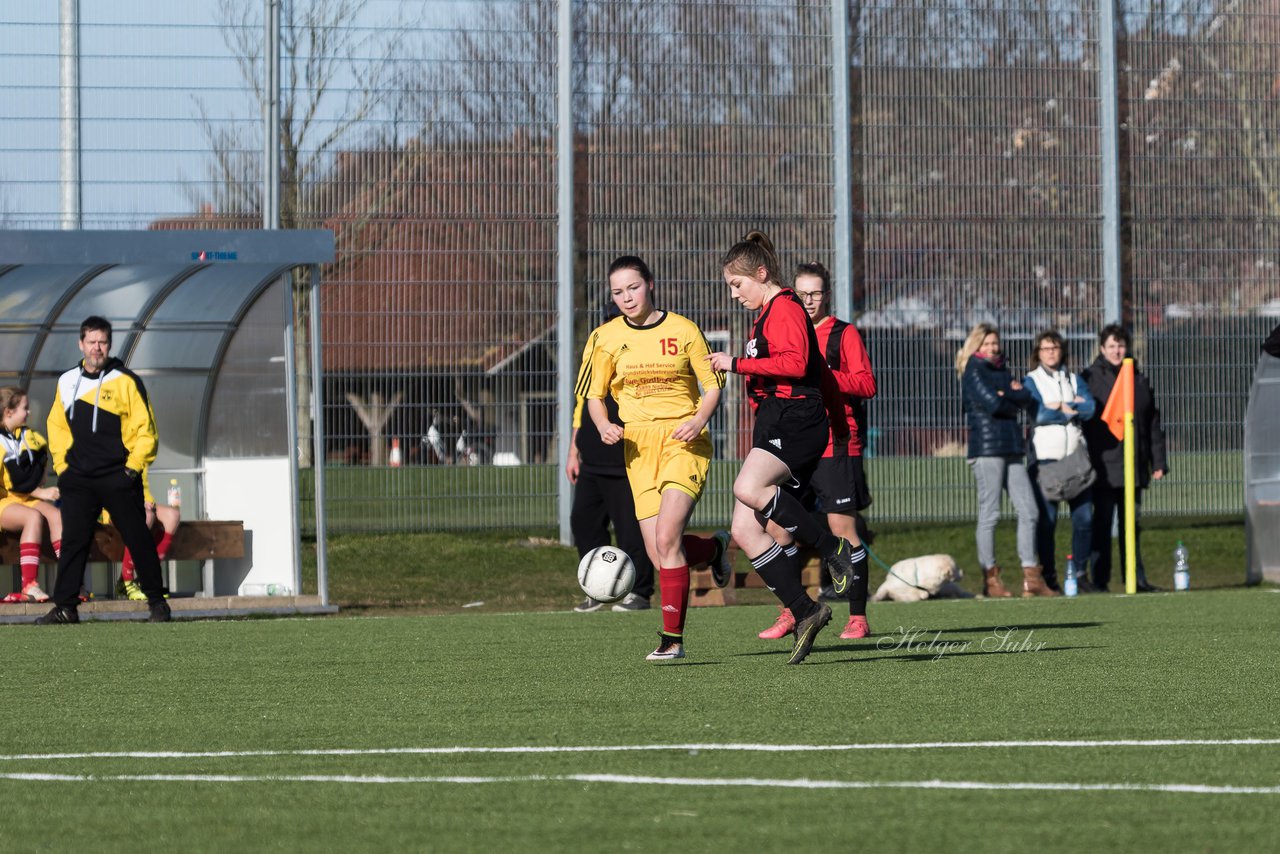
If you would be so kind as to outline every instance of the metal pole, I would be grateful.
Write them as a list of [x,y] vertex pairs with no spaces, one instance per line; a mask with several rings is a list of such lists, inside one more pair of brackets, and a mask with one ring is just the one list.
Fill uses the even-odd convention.
[[289,439],[289,466],[292,501],[290,507],[290,522],[293,551],[293,573],[295,593],[300,592],[301,572],[300,488],[299,463],[299,436],[297,412],[297,362],[295,350],[296,321],[293,273],[291,269],[282,278],[285,318],[284,336],[286,379],[287,430]]
[[316,537],[317,585],[321,606],[329,605],[327,583],[327,523],[325,505],[325,438],[323,416],[323,401],[321,332],[322,328],[319,288],[320,284],[320,265],[311,265],[310,270],[310,311],[311,325],[310,336],[312,370],[311,378],[313,465]]
[[835,292],[833,296],[833,306],[835,315],[850,322],[853,318],[853,291],[851,183],[849,69],[848,15],[847,0],[832,0],[832,59],[833,182],[834,231],[833,238]]
[[[572,389],[575,378],[573,327],[574,258],[573,161],[572,60],[572,0],[558,0],[557,59],[557,184],[558,237],[557,242],[557,383],[557,428],[559,456],[565,458],[572,435]],[[567,544],[572,541],[570,522],[571,486],[565,477],[557,474],[558,496],[557,507],[560,541]]]
[[263,219],[263,228],[267,230],[279,229],[281,224],[280,209],[280,128],[281,124],[280,107],[281,90],[280,17],[280,0],[265,0],[264,70],[265,76],[263,112],[264,132],[264,159],[262,199]]
[[61,146],[60,169],[61,195],[61,228],[65,230],[79,230],[82,226],[82,202],[79,59],[79,0],[60,0],[60,74]]
[[1122,272],[1120,246],[1120,209],[1118,99],[1116,41],[1116,24],[1114,0],[1100,0],[1098,8],[1098,51],[1099,149],[1100,153],[1102,278],[1103,286],[1102,304],[1105,322],[1123,322]]

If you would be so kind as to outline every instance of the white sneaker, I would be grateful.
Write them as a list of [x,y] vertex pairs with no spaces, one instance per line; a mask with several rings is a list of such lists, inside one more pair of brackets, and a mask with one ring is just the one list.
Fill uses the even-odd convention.
[[685,657],[682,639],[672,637],[659,633],[661,639],[659,645],[653,652],[646,656],[646,660],[653,661],[662,661],[680,659]]
[[604,607],[604,603],[588,597],[573,608],[573,611],[580,613],[587,613],[597,611]]
[[618,602],[614,604],[611,609],[614,612],[620,612],[641,611],[650,609],[651,605],[649,599],[634,593],[631,593]]
[[27,597],[29,602],[42,603],[48,602],[50,598],[37,582],[33,581],[22,588],[22,594]]

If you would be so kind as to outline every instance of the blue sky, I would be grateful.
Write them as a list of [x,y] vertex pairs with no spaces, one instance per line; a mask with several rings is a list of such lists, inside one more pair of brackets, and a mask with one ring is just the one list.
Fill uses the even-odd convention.
[[[142,227],[158,216],[189,214],[196,208],[192,196],[207,179],[210,149],[199,120],[202,105],[214,121],[258,121],[258,106],[243,86],[240,70],[224,42],[215,0],[81,0],[82,166],[84,227]],[[0,227],[57,227],[59,220],[59,0],[0,2],[0,192]],[[394,19],[402,0],[368,0],[363,19],[372,26]],[[458,4],[414,3],[425,21],[439,25]]]

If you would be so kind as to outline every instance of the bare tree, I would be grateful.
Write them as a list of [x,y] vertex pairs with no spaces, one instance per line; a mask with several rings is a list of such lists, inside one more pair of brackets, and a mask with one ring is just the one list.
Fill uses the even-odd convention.
[[[315,227],[331,212],[318,207],[322,196],[315,192],[340,146],[348,145],[396,92],[387,85],[409,23],[402,14],[393,22],[365,20],[370,0],[282,0],[280,15],[280,150],[281,154],[280,225],[285,229]],[[197,99],[202,129],[211,150],[209,191],[197,200],[204,211],[241,217],[261,212],[259,189],[263,167],[261,156],[264,127],[259,118],[216,122],[205,102]],[[223,38],[235,59],[257,116],[261,116],[266,99],[264,4],[259,0],[219,0],[218,12]],[[309,340],[302,297],[307,287],[303,271],[295,271],[295,359],[301,371],[309,364]],[[298,391],[299,463],[307,467],[312,461],[309,388],[303,383]]]

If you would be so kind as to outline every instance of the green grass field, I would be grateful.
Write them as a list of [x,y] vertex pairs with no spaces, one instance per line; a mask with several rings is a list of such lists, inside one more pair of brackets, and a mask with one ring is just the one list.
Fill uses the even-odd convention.
[[[556,489],[564,470],[559,465],[528,465],[515,467],[410,466],[398,468],[329,466],[326,471],[328,525],[334,532],[470,530],[498,525],[509,529],[556,525]],[[976,515],[976,494],[972,475],[962,457],[875,457],[866,460],[866,471],[875,500],[870,514],[878,520],[969,520]],[[1147,516],[1242,513],[1243,504],[1243,458],[1239,450],[1230,452],[1173,454],[1171,478],[1145,492],[1144,511]],[[741,462],[719,459],[712,464],[708,490],[695,512],[694,525],[710,527],[725,526],[732,512],[731,486]],[[313,502],[305,499],[301,518],[307,531],[313,527]],[[302,493],[313,495],[312,471],[301,472]]]
[[1276,591],[1265,586],[1126,597],[872,604],[873,639],[840,642],[832,624],[804,665],[784,667],[788,644],[755,639],[776,611],[767,605],[694,610],[688,625],[689,659],[655,666],[642,660],[654,643],[659,614],[464,611],[456,614],[0,628],[8,657],[0,678],[5,708],[0,783],[9,818],[1,835],[5,850],[540,851],[656,850],[1073,851],[1273,851],[1280,784]]

